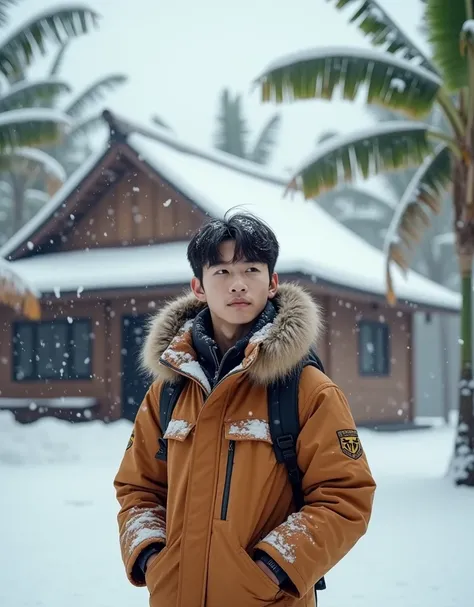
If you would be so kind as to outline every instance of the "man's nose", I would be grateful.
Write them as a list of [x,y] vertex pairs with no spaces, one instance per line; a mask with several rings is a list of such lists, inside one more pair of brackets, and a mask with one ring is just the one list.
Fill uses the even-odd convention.
[[243,281],[239,280],[240,281],[235,281],[232,285],[230,290],[234,293],[239,292],[246,292],[247,290],[247,286]]

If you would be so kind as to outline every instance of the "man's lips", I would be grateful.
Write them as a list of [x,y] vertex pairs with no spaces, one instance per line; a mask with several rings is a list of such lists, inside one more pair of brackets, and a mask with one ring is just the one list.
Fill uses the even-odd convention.
[[232,307],[246,307],[250,305],[250,303],[249,301],[240,299],[241,300],[235,300],[229,303],[228,305]]

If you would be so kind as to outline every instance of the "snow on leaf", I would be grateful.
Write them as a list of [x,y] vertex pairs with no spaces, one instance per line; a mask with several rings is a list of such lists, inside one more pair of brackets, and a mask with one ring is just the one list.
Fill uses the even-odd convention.
[[403,92],[406,88],[406,83],[402,80],[399,78],[393,78],[390,83],[390,86],[395,89],[399,92]]
[[69,126],[72,124],[72,120],[64,113],[58,110],[46,108],[23,108],[0,113],[0,126],[10,125],[16,123],[37,122],[50,121]]
[[462,27],[462,31],[468,33],[472,35],[474,35],[474,19],[469,19],[464,22]]
[[295,52],[285,55],[271,62],[264,70],[260,76],[255,79],[255,83],[263,80],[266,74],[293,64],[318,59],[322,59],[333,56],[340,57],[358,58],[367,61],[372,61],[387,63],[402,70],[406,70],[408,73],[412,72],[425,80],[429,80],[434,85],[438,87],[442,86],[442,80],[433,72],[404,59],[372,49],[363,49],[355,47],[346,47],[342,46],[334,47],[324,47],[308,49]]
[[60,163],[53,157],[45,152],[37,148],[27,148],[25,147],[16,149],[9,154],[10,156],[32,161],[42,165],[46,172],[53,176],[57,179],[62,182],[66,181],[67,173]]

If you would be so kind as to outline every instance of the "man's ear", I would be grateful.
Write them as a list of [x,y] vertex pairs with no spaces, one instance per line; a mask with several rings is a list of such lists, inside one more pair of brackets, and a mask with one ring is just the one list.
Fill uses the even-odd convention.
[[195,296],[199,301],[203,302],[207,302],[207,298],[201,281],[196,277],[193,277],[191,281],[191,288]]
[[271,277],[269,288],[268,297],[269,299],[273,299],[277,293],[279,284],[279,278],[277,273],[273,273]]

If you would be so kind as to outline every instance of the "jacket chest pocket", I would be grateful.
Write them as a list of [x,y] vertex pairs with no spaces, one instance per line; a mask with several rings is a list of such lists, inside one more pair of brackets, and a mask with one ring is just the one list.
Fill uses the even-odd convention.
[[159,439],[159,450],[156,455],[156,459],[160,459],[166,461],[168,458],[168,445],[170,441],[177,444],[183,443],[190,438],[195,426],[195,422],[191,422],[184,419],[174,419],[172,418],[169,423],[163,437]]
[[252,489],[248,483],[252,482],[257,485],[269,474],[276,462],[273,451],[272,442],[268,421],[263,419],[250,418],[246,419],[229,421],[225,422],[225,437],[227,445],[227,452],[222,500],[220,516],[221,520],[227,520],[230,500],[233,486],[238,494]]

